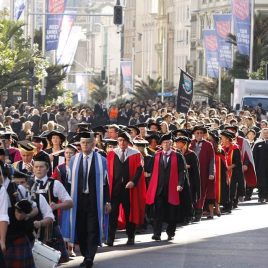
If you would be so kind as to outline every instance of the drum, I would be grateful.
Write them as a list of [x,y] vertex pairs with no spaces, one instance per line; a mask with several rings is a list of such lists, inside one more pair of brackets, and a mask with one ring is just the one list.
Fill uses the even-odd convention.
[[58,251],[48,246],[37,240],[36,240],[34,244],[34,246],[32,250],[33,254],[34,261],[36,268],[53,268],[57,267],[58,263],[60,259],[61,255],[60,251]]

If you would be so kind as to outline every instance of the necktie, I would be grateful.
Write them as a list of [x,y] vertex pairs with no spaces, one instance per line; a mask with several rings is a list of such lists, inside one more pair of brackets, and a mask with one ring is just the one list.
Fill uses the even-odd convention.
[[83,192],[86,192],[87,190],[87,183],[88,179],[87,181],[88,166],[88,158],[90,157],[86,156],[83,159]]
[[166,168],[168,163],[167,160],[168,156],[165,152],[163,155],[164,167]]
[[123,164],[125,160],[125,150],[122,150],[122,152],[120,160]]
[[36,182],[39,186],[39,188],[42,188],[43,186],[43,181],[41,180],[36,180]]

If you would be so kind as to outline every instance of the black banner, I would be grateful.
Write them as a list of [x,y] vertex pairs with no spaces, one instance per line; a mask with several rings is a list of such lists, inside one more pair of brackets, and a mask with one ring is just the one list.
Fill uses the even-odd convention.
[[180,80],[178,89],[177,100],[177,112],[183,113],[187,113],[190,107],[192,101],[193,93],[193,78],[190,76],[185,72],[181,70]]

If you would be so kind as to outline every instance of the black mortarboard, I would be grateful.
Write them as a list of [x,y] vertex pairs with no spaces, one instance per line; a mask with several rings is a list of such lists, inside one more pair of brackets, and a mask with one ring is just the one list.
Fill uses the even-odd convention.
[[117,146],[118,143],[117,140],[113,139],[103,139],[103,143],[104,141],[105,145],[108,145]]
[[154,122],[150,122],[152,123],[148,123],[148,127],[149,131],[152,125],[158,126],[157,127],[159,131],[161,128],[159,124]]
[[118,137],[119,138],[120,137],[124,139],[130,143],[132,143],[132,140],[130,136],[126,131],[121,131],[123,132],[119,132]]
[[173,140],[176,142],[191,143],[191,139],[189,137],[185,136],[181,136],[177,137]]
[[91,127],[91,123],[83,122],[79,122],[81,123],[77,123],[77,125],[79,128],[83,128],[88,129]]
[[68,148],[72,149],[76,152],[78,152],[78,150],[75,145],[71,144],[68,144],[65,148],[65,149]]
[[147,123],[141,123],[134,125],[139,128],[140,127],[147,127]]
[[147,140],[143,139],[133,139],[133,141],[134,145],[144,147],[146,147],[149,143]]
[[169,133],[162,135],[159,141],[159,143],[160,145],[163,141],[168,140],[172,140],[172,136],[170,131]]
[[231,140],[233,140],[235,138],[235,134],[233,132],[226,130],[222,130],[224,131],[221,131],[220,135],[221,133],[221,135],[226,137],[230,139]]
[[[150,143],[150,140],[154,139],[158,141],[159,141],[160,138],[158,134],[154,132],[151,134],[146,136],[145,139],[149,141]],[[147,133],[148,135],[148,132]]]
[[19,148],[19,149],[27,153],[33,153],[36,148],[31,142],[27,140],[22,140],[24,141],[20,141],[18,142]]
[[52,130],[54,131],[49,132],[46,136],[49,141],[51,141],[51,140],[53,136],[57,136],[60,137],[60,138],[62,142],[63,143],[66,139],[65,135],[62,133],[56,130]]
[[215,130],[211,131],[209,131],[209,135],[213,138],[216,143],[219,143],[220,139],[219,135],[217,130],[213,131]]
[[92,129],[94,133],[95,132],[96,134],[96,132],[100,132],[104,134],[106,131],[105,127],[101,126],[98,126]]
[[230,130],[234,132],[237,132],[239,127],[235,125],[225,125],[224,128],[226,130]]
[[200,131],[204,131],[202,132],[207,133],[207,129],[202,125],[198,125],[194,127],[192,131],[192,134],[195,134],[193,133],[199,130]]
[[32,205],[30,201],[26,199],[23,199],[21,200],[15,204],[15,208],[21,211],[26,214],[29,214],[32,210]]
[[186,129],[176,129],[178,130],[173,130],[172,133],[173,136],[176,137],[177,137],[177,134],[180,133],[182,134],[179,136],[183,136],[190,137],[191,135],[191,131],[190,131]]
[[43,148],[41,149],[45,150],[46,149],[48,144],[46,138],[41,136],[33,136],[32,138],[32,142],[41,143],[43,144]]
[[129,129],[134,129],[137,133],[138,136],[140,133],[140,131],[138,127],[131,125],[126,127]]
[[95,135],[94,137],[94,132],[84,131],[79,133],[75,136],[77,136],[77,140],[80,141],[81,138],[94,139]]
[[49,156],[46,154],[40,153],[36,155],[33,157],[33,160],[36,162],[45,162],[49,164],[50,160]]

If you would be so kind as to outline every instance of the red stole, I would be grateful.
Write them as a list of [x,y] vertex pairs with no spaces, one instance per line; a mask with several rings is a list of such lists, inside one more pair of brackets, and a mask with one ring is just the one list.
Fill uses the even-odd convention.
[[[134,188],[130,189],[130,214],[129,221],[138,225],[143,224],[144,219],[145,207],[146,187],[144,173],[143,171],[141,177],[138,183]],[[115,153],[116,152],[112,151],[107,154],[107,164],[108,176],[109,184],[110,196],[112,196],[112,191],[114,175],[114,161]],[[135,174],[138,167],[141,166],[141,154],[137,153],[129,156],[129,176],[130,182]],[[120,226],[124,226],[125,222],[125,219],[122,207],[120,205],[119,220]]]
[[[169,182],[168,197],[168,203],[172,205],[179,205],[180,203],[179,194],[177,190],[177,186],[179,185],[179,179],[178,172],[179,174],[178,166],[178,162],[176,153],[173,150],[170,155],[170,160],[168,161],[171,161],[170,166]],[[160,158],[162,153],[161,151],[156,153],[155,158],[153,170],[146,198],[146,202],[148,205],[152,205],[155,201],[155,197],[157,189],[158,184],[159,170],[160,166],[159,168]]]
[[[227,149],[224,145],[223,147],[224,153],[225,151],[226,161],[228,166],[231,166],[233,162],[233,153],[235,149],[239,149],[238,145],[234,144],[230,144],[228,152],[225,150]],[[228,170],[227,169],[228,180],[231,181],[232,175],[232,169]]]

